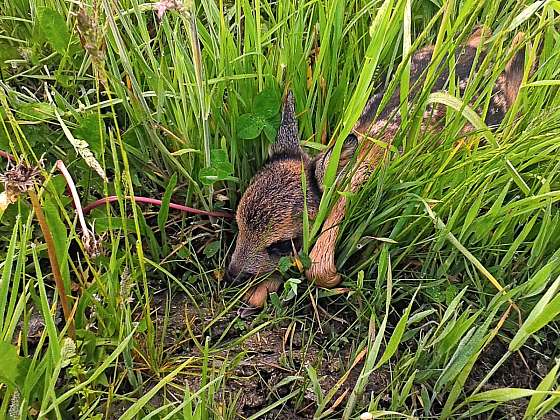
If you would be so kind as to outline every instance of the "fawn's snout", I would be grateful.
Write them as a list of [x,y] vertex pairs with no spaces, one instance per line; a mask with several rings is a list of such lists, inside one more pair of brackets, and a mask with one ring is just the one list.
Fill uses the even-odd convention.
[[239,267],[234,264],[232,266],[231,262],[227,268],[224,279],[228,282],[234,284],[241,283],[250,279],[252,274],[245,272]]

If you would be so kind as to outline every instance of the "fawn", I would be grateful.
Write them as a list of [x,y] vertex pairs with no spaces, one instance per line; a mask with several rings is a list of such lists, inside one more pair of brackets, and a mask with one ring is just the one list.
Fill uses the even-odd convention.
[[[274,271],[280,258],[298,252],[302,244],[304,193],[302,186],[303,174],[307,183],[305,191],[307,212],[311,220],[317,213],[323,190],[323,177],[333,150],[328,150],[312,158],[300,148],[293,93],[289,91],[284,99],[281,122],[276,141],[270,146],[269,158],[263,168],[256,174],[239,202],[236,215],[239,232],[227,274],[230,279],[242,280]],[[378,109],[383,96],[383,92],[372,94],[351,133],[344,141],[338,165],[338,172],[343,171],[350,161],[354,162],[349,183],[349,191],[356,191],[368,178],[373,169],[383,161],[388,149],[378,142],[390,145],[400,125],[400,93],[397,88],[380,114]],[[344,218],[346,197],[339,197],[324,223],[320,234],[310,254],[311,266],[306,272],[306,277],[321,287],[335,287],[341,280],[335,265],[335,247],[339,229],[338,225]],[[515,100],[522,80],[524,64],[523,50],[518,50],[507,64],[505,70],[496,80],[485,121],[490,126],[498,125]],[[473,67],[479,46],[488,33],[486,29],[478,28],[455,55],[455,74],[461,96],[465,92]],[[425,72],[431,62],[434,49],[429,45],[411,56],[409,101],[421,91],[426,77]],[[278,290],[282,283],[280,277],[272,275],[250,290],[245,299],[248,304],[254,307],[264,306],[268,293]],[[436,130],[445,114],[444,106],[428,106],[422,120],[422,129]],[[433,84],[432,92],[443,90],[450,76],[446,65]],[[522,43],[523,36],[520,32],[513,40],[511,52]],[[467,132],[473,129],[467,124],[463,131]],[[478,62],[482,60],[485,54],[479,53]]]

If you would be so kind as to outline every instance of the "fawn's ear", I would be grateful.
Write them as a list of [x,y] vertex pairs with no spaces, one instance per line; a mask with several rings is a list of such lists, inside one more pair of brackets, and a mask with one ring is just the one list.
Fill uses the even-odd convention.
[[483,25],[477,25],[467,40],[466,44],[473,48],[478,48],[482,42],[488,39],[492,34],[491,29]]
[[295,111],[295,102],[293,94],[291,90],[289,90],[284,100],[280,128],[279,128],[276,141],[270,146],[269,154],[271,158],[278,157],[296,157],[302,155],[302,150],[299,144],[298,126]]
[[[358,146],[358,139],[354,134],[350,134],[344,141],[339,159],[338,165],[337,174],[341,172],[351,160]],[[323,188],[323,181],[332,153],[332,148],[315,157],[314,161],[315,167],[314,172],[317,182],[321,189]]]

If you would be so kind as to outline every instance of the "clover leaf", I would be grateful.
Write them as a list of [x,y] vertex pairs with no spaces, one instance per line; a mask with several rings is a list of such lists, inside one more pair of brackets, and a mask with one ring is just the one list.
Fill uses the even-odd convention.
[[276,136],[277,129],[279,124],[280,97],[275,89],[270,88],[264,90],[257,95],[253,102],[252,111],[240,116],[237,123],[237,133],[240,138],[245,139],[253,139],[257,137],[263,132],[269,141],[273,141]]

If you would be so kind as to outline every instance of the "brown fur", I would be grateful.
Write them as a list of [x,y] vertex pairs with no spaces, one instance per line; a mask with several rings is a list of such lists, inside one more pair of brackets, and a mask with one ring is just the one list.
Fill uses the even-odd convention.
[[[236,218],[239,230],[236,246],[229,269],[231,275],[236,276],[242,272],[253,275],[257,275],[274,270],[280,257],[275,258],[267,253],[266,249],[277,242],[294,238],[301,237],[301,222],[304,209],[304,201],[301,183],[302,167],[306,168],[306,178],[311,180],[313,176],[309,171],[309,158],[303,155],[298,158],[284,159],[268,163],[255,177],[239,203]],[[308,201],[308,210],[311,214],[316,211],[318,204],[315,194],[310,194]],[[313,188],[308,181],[308,191]]]
[[295,120],[295,106],[293,97],[290,92],[285,101],[281,126],[277,141],[271,148],[269,160],[253,179],[239,203],[236,215],[239,232],[231,262],[228,268],[228,276],[233,279],[262,274],[273,271],[282,256],[291,254],[292,249],[299,247],[302,234],[302,217],[304,210],[304,194],[301,186],[303,169],[307,180],[307,211],[312,217],[317,211],[321,193],[315,177],[316,162],[320,157],[313,160],[300,148],[297,127]]
[[[236,216],[239,231],[234,252],[227,271],[227,278],[234,280],[242,280],[248,277],[267,273],[275,269],[281,257],[290,255],[301,246],[302,228],[302,217],[304,210],[304,195],[301,186],[303,169],[307,180],[306,191],[308,215],[313,218],[317,212],[322,193],[322,178],[331,154],[330,150],[311,159],[300,147],[295,118],[295,106],[293,97],[290,92],[285,100],[281,126],[277,140],[271,148],[269,161],[254,177],[239,203]],[[255,306],[266,293],[277,289],[281,283],[275,280],[268,280],[264,283],[253,288],[245,300]],[[358,143],[350,139],[342,151],[340,160],[342,168],[351,158]]]
[[[239,278],[267,273],[275,269],[281,256],[290,254],[298,248],[302,232],[302,215],[304,208],[304,198],[301,183],[303,168],[307,182],[307,209],[311,218],[316,214],[321,197],[323,176],[332,152],[328,151],[312,159],[300,149],[295,114],[295,102],[290,92],[285,101],[281,126],[276,143],[271,148],[270,160],[255,177],[240,201],[236,217],[239,228],[239,234],[228,272],[230,278]],[[340,171],[358,150],[357,163],[352,172],[349,189],[354,192],[367,180],[371,171],[386,158],[388,148],[370,140],[374,138],[390,145],[401,123],[398,111],[400,106],[400,93],[397,89],[383,110],[378,112],[383,93],[373,94],[368,102],[351,135],[344,144],[339,165]],[[307,277],[321,287],[335,287],[341,280],[337,272],[334,257],[340,222],[345,217],[346,197],[340,197],[323,225],[321,234],[310,254],[312,265],[306,273]],[[489,125],[499,124],[516,97],[521,81],[523,66],[523,55],[517,53],[496,82],[486,121]],[[479,45],[488,34],[483,28],[474,33],[455,56],[456,62],[455,71],[461,96],[465,92]],[[425,71],[432,59],[433,47],[426,47],[411,57],[411,86],[409,100],[414,100],[421,91],[425,80]],[[269,292],[277,290],[281,283],[277,280],[269,280],[252,289],[246,300],[254,306],[262,306]],[[423,117],[423,129],[437,129],[440,121],[445,115],[445,108],[441,106],[428,107]],[[446,64],[433,84],[432,91],[439,91],[445,88],[449,76]]]

